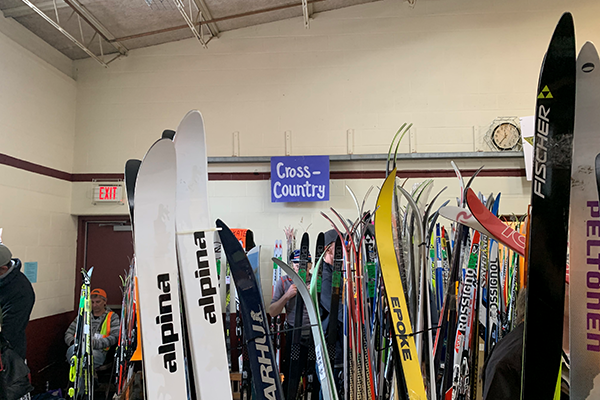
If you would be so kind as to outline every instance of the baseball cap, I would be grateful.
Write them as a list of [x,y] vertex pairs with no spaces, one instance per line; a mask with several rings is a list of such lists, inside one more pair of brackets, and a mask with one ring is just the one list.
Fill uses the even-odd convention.
[[338,235],[335,229],[331,229],[324,233],[324,245],[325,247],[329,245],[334,242],[337,239]]
[[11,260],[12,256],[12,254],[10,250],[5,245],[1,244],[0,245],[0,266],[4,266],[9,264]]
[[[298,263],[300,262],[300,250],[295,250],[292,254],[292,260],[290,261]],[[310,253],[309,251],[308,258],[308,262],[312,262]]]
[[92,290],[91,295],[94,296],[94,295],[99,296],[104,298],[104,300],[107,300],[107,297],[106,293],[103,289],[97,288]]

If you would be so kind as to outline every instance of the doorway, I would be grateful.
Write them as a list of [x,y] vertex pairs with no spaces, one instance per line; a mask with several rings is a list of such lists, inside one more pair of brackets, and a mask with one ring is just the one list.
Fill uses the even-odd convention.
[[91,280],[91,288],[103,288],[107,294],[107,305],[114,310],[120,310],[122,298],[121,289],[121,276],[125,277],[134,254],[131,226],[129,216],[95,216],[93,217],[79,217],[78,224],[75,300],[75,309],[78,308],[79,298],[82,281],[81,269],[85,267],[86,271],[93,266],[94,268]]

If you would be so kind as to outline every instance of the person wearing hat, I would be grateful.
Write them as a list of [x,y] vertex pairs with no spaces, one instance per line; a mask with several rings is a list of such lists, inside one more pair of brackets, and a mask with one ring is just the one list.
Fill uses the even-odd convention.
[[18,258],[12,258],[12,253],[5,245],[0,243],[0,290],[1,330],[3,335],[22,358],[26,360],[26,337],[25,332],[35,300],[35,294],[32,285],[25,275],[20,271],[22,264]]
[[[292,332],[295,323],[297,287],[292,283],[292,279],[288,276],[282,276],[274,287],[272,299],[268,311],[269,315],[274,318],[280,314],[285,306],[286,314],[285,329],[289,330],[286,336],[286,346],[285,350],[282,354],[282,358],[280,371],[285,375],[289,372],[289,362],[291,350]],[[291,259],[294,270],[298,273],[300,258],[300,250],[295,250],[292,254]],[[310,328],[302,330],[302,345],[306,345],[310,337]],[[306,307],[304,307],[302,325],[309,328],[310,323]],[[311,258],[309,253],[307,269],[307,286],[310,281]],[[284,393],[287,392],[286,380],[284,378],[283,385]]]
[[[96,368],[104,364],[108,350],[117,343],[118,339],[120,322],[118,315],[107,306],[107,297],[106,293],[103,289],[97,288],[91,291],[91,306],[92,310],[91,325],[91,330],[94,366]],[[69,347],[67,351],[67,361],[73,356],[77,318],[75,318],[66,332],[64,338],[66,343]]]

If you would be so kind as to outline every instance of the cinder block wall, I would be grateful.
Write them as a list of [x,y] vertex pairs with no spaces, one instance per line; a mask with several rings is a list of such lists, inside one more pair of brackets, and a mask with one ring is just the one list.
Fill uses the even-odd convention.
[[[0,153],[25,161],[68,172],[72,171],[75,140],[75,124],[77,87],[75,81],[44,61],[41,57],[56,61],[63,67],[70,65],[71,61],[15,22],[0,17],[0,113]],[[75,279],[76,219],[71,214],[71,182],[34,173],[0,164],[0,226],[3,230],[2,240],[11,250],[14,256],[25,262],[38,262],[37,283],[33,284],[37,299],[31,317],[35,319],[72,310]],[[41,55],[35,55],[8,37],[20,37],[21,43],[35,47]]]
[[[481,135],[496,117],[533,115],[539,68],[555,25],[563,11],[570,10],[575,16],[578,44],[600,38],[597,20],[600,4],[595,0],[547,1],[418,0],[414,9],[400,1],[381,1],[316,15],[307,31],[299,18],[224,33],[205,50],[193,39],[137,50],[105,70],[90,60],[75,62],[78,78],[75,172],[120,172],[127,158],[140,158],[165,127],[174,129],[188,110],[197,108],[204,114],[209,156],[230,156],[234,154],[233,132],[239,133],[239,156],[284,155],[284,132],[290,132],[292,155],[348,153],[347,130],[354,130],[353,153],[358,154],[386,153],[391,138],[402,122],[414,122],[411,139],[403,141],[400,152],[460,152],[481,149]],[[220,218],[233,227],[254,229],[257,242],[263,245],[263,284],[266,298],[270,292],[270,261],[274,240],[284,238],[283,227],[291,224],[301,231],[308,229],[314,240],[319,231],[330,228],[319,212],[334,207],[350,218],[357,215],[345,185],[349,185],[361,198],[371,185],[381,185],[381,180],[331,180],[331,199],[328,203],[271,204],[268,181],[223,181],[210,183],[211,217]],[[491,177],[476,179],[474,189],[486,193],[502,191],[501,213],[523,214],[530,199],[529,184],[521,177]],[[73,213],[103,213],[101,208],[90,206],[87,183],[74,183]],[[522,161],[514,160],[458,161],[461,168],[523,168]],[[437,178],[434,191],[449,187],[439,203],[458,196],[458,184],[455,178]],[[269,170],[268,165],[211,165],[209,171],[248,172]],[[451,169],[449,160],[400,163],[402,169]],[[384,162],[363,163],[332,163],[332,170],[384,169]],[[423,179],[410,179],[407,187]],[[368,204],[372,210],[375,200],[373,195]]]
[[[575,15],[578,47],[587,39],[600,43],[600,30],[597,23],[600,5],[596,0],[532,0],[526,1],[418,0],[415,9],[400,1],[386,0],[316,15],[307,31],[299,18],[224,33],[205,50],[193,39],[133,51],[106,70],[91,60],[74,62],[76,82],[42,60],[48,60],[69,75],[70,61],[38,41],[33,54],[14,42],[27,34],[13,26],[11,34],[0,24],[0,72],[0,153],[70,173],[120,173],[128,158],[140,158],[165,128],[174,128],[189,109],[199,109],[204,115],[208,137],[209,156],[232,156],[234,131],[240,133],[239,155],[284,155],[284,132],[291,132],[293,155],[347,153],[347,130],[354,130],[354,154],[385,153],[392,135],[404,121],[415,123],[410,142],[405,139],[400,151],[437,152],[472,151],[480,146],[477,136],[498,116],[532,116],[539,69],[553,29],[562,12],[568,9]],[[3,239],[23,261],[39,261],[35,318],[72,310],[74,289],[76,222],[72,215],[125,214],[127,208],[91,206],[89,183],[72,183],[0,165],[0,227],[6,228]],[[329,225],[318,213],[332,206],[351,218],[355,215],[353,202],[345,189],[346,183],[361,197],[371,185],[381,185],[381,180],[338,180],[331,181],[331,199],[328,203],[270,204],[269,181],[210,181],[211,213],[233,227],[253,228],[258,243],[264,245],[264,294],[269,297],[269,256],[275,239],[283,239],[283,226],[292,225],[314,236]],[[501,213],[524,213],[530,197],[529,184],[521,177],[486,177],[475,180],[474,188],[485,193],[502,191]],[[506,169],[523,168],[522,160],[458,161],[460,168],[474,169],[485,163],[486,168]],[[210,165],[211,172],[268,172],[267,164]],[[401,169],[450,169],[449,160],[401,162]],[[332,170],[383,170],[383,162],[362,163],[332,163]],[[441,202],[459,195],[455,178],[436,178],[434,191],[449,186]],[[423,179],[409,179],[408,187]],[[368,201],[373,209],[375,195]]]
[[423,152],[473,151],[473,127],[488,126],[497,116],[524,116],[533,114],[539,69],[552,32],[563,11],[570,9],[575,17],[579,47],[586,40],[600,39],[597,17],[600,13],[600,4],[595,0],[561,1],[556,0],[502,1],[460,0],[418,0],[413,10],[403,1],[390,0],[366,4],[316,15],[309,29],[304,29],[301,19],[292,19],[224,33],[204,49],[193,39],[137,50],[105,69],[89,59],[75,63],[78,73],[77,137],[74,171],[79,172],[113,172],[121,170],[125,159],[142,156],[164,128],[174,128],[189,109],[199,109],[205,116],[210,156],[231,156],[233,149],[232,133],[240,132],[240,155],[284,155],[284,131],[292,132],[292,154],[346,154],[346,130],[354,129],[354,154],[386,152],[391,137],[403,121],[413,122],[415,127],[414,151]]

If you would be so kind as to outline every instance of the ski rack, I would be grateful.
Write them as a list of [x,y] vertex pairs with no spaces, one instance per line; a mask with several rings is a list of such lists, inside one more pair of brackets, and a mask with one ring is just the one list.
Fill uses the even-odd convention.
[[[449,159],[453,160],[460,159],[498,159],[523,158],[523,151],[507,151],[505,152],[451,152],[429,153],[401,153],[397,155],[397,160],[430,160]],[[227,163],[270,163],[271,156],[244,156],[240,157],[208,157],[208,164]],[[329,155],[330,161],[359,161],[382,160],[387,160],[388,154],[342,154],[340,155]]]

